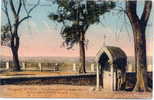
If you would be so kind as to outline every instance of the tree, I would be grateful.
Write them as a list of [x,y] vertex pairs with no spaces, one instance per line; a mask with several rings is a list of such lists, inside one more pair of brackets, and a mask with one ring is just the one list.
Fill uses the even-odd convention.
[[151,12],[152,6],[152,1],[145,1],[144,5],[144,9],[141,17],[140,19],[139,16],[138,17],[136,10],[137,12],[137,0],[133,0],[135,1],[126,1],[126,12],[128,17],[131,24],[132,30],[133,30],[134,40],[135,56],[135,60],[136,64],[135,65],[137,69],[137,80],[136,85],[134,89],[136,91],[148,91],[148,85],[147,74],[147,70],[146,53],[146,43],[145,34],[148,20]]
[[80,62],[81,64],[79,72],[81,73],[85,73],[86,72],[85,67],[85,34],[89,27],[89,26],[100,22],[100,16],[108,12],[115,7],[115,3],[111,1],[101,1],[83,0],[56,0],[56,2],[58,6],[58,10],[56,14],[51,13],[49,16],[50,19],[58,22],[59,23],[63,23],[63,27],[64,26],[61,31],[62,38],[64,39],[64,43],[63,44],[68,48],[66,49],[71,49],[74,45],[75,44],[79,44],[80,52]]
[[[18,32],[19,27],[22,22],[31,17],[30,15],[34,8],[36,8],[40,1],[41,0],[38,0],[36,4],[30,8],[30,6],[28,10],[26,3],[26,0],[2,0],[2,10],[6,16],[7,24],[3,25],[2,24],[1,30],[2,34],[1,35],[1,45],[10,47],[13,55],[13,61],[14,65],[12,66],[11,71],[20,71],[20,66],[19,62],[18,53],[20,42],[20,38]],[[23,12],[25,12],[26,13],[24,17],[22,19],[21,17]],[[21,10],[23,9],[24,11]]]

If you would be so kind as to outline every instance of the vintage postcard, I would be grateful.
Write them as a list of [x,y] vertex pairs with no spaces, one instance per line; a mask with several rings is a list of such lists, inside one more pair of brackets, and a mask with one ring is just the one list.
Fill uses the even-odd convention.
[[1,0],[1,15],[0,64],[0,98],[72,98],[117,99],[151,99],[153,90],[153,80],[152,76],[154,66],[152,61],[154,53],[154,39],[153,24],[154,13],[153,2],[150,0]]

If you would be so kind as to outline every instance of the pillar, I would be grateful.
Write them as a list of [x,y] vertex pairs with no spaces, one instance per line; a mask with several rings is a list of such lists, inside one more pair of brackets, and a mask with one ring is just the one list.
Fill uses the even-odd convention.
[[73,71],[77,72],[75,71],[77,71],[75,62],[73,65]]
[[[111,70],[111,76],[112,80],[111,83],[108,84],[110,84],[112,88],[111,87],[111,91],[115,91],[116,89],[116,76],[117,78],[116,72],[114,73],[115,68],[114,70],[113,66],[114,68],[113,63],[110,64]],[[116,69],[116,71],[117,71],[117,70]]]
[[99,90],[100,89],[100,85],[99,82],[100,84],[99,80],[100,82],[99,78],[100,80],[99,75],[99,64],[97,64],[96,69],[96,90]]
[[58,63],[56,63],[55,66],[54,71],[58,71]]
[[152,65],[148,64],[150,65],[147,65],[147,72],[152,72],[153,69],[151,68],[153,68]]
[[95,72],[94,68],[94,64],[91,64],[91,72]]
[[22,62],[22,69],[25,70],[26,69],[25,62]]
[[42,68],[41,63],[38,63],[39,70],[42,71]]
[[6,62],[6,70],[10,69],[9,68],[9,62]]
[[128,64],[128,67],[127,72],[133,72],[133,69],[132,64]]

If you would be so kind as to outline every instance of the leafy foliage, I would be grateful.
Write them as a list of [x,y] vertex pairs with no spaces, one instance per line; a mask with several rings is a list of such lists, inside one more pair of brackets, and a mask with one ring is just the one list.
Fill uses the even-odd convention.
[[2,26],[1,27],[1,45],[4,46],[10,46],[11,35],[10,30],[9,24],[8,26],[7,24]]
[[79,42],[80,40],[81,33],[84,35],[90,25],[101,22],[100,21],[100,16],[108,12],[115,7],[115,3],[111,1],[98,1],[80,0],[54,0],[57,2],[54,2],[58,5],[58,9],[56,14],[52,13],[48,16],[50,19],[59,23],[63,23],[64,27],[61,32],[62,38],[64,39],[64,43],[68,48],[72,48],[74,44]]

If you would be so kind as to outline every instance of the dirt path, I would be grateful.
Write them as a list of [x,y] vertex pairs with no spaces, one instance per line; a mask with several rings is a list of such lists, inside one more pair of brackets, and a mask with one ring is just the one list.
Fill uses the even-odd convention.
[[122,91],[118,92],[111,92],[101,89],[103,90],[98,91],[94,91],[94,87],[88,86],[81,86],[63,85],[29,85],[2,85],[0,86],[1,94],[0,92],[0,97],[40,97],[57,98],[91,98],[152,98],[152,93],[148,92],[144,93],[134,92],[126,92]]

